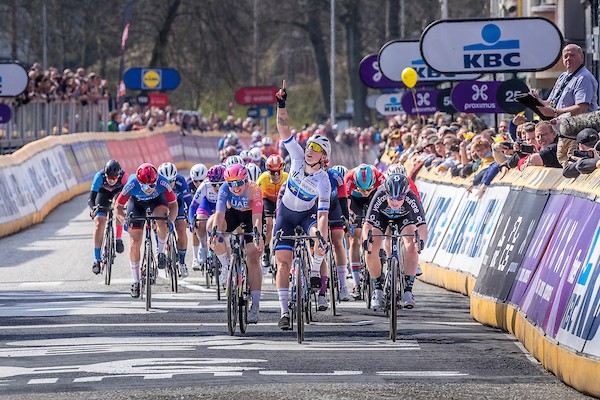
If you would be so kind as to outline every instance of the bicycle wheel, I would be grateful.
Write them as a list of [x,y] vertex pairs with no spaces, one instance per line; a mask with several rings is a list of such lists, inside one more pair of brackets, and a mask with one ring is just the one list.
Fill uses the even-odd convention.
[[373,293],[373,289],[369,271],[368,270],[366,266],[363,266],[364,270],[362,276],[363,276],[363,280],[362,285],[364,298],[366,302],[367,309],[371,309],[371,302]]
[[241,288],[238,288],[238,292],[239,296],[238,299],[240,332],[245,333],[247,328],[248,322],[249,299],[249,295],[247,285],[247,267],[244,262],[242,266],[243,273],[242,284]]
[[104,238],[103,245],[103,257],[102,255],[105,284],[106,285],[110,285],[111,280],[111,276],[112,266],[114,262],[115,254],[114,233],[111,222],[107,221]]
[[335,265],[335,261],[331,245],[330,246],[329,254],[330,252],[329,261],[329,283],[331,308],[333,316],[336,316],[336,307],[337,297],[336,297],[338,286],[338,282],[337,273]]
[[295,266],[295,303],[295,312],[297,320],[297,337],[298,343],[302,343],[304,339],[304,316],[305,312],[304,307],[306,307],[304,300],[304,294],[306,289],[306,282],[303,283],[303,266],[301,260],[295,258],[294,262]]
[[211,281],[212,275],[213,277],[213,272],[212,267],[213,269],[214,265],[212,262],[212,257],[210,253],[210,251],[208,255],[207,253],[206,261],[207,262],[203,263],[201,268],[204,272],[205,276],[205,284],[207,289],[210,288]]
[[147,242],[145,250],[146,266],[147,266],[146,271],[144,283],[145,285],[145,308],[147,312],[151,307],[151,276],[153,273],[153,265],[154,261],[150,242]]
[[226,292],[227,296],[227,306],[228,328],[228,332],[232,337],[235,333],[237,321],[238,306],[237,279],[236,273],[237,269],[237,262],[235,259],[230,266],[229,270],[229,274],[227,288]]
[[389,299],[390,308],[389,323],[390,335],[390,339],[395,342],[397,337],[397,329],[398,307],[398,301],[399,269],[397,257],[393,257],[389,260],[390,264],[390,275],[389,280],[390,284]]
[[169,234],[168,239],[168,243],[167,262],[169,270],[171,285],[172,292],[178,293],[178,276],[177,265],[178,255],[177,251],[175,238],[173,234]]

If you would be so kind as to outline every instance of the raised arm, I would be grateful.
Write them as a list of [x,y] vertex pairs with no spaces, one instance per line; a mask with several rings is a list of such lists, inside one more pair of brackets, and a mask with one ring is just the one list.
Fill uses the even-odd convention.
[[289,126],[287,110],[286,109],[286,101],[287,97],[286,86],[286,82],[287,81],[283,80],[282,88],[276,93],[276,98],[278,102],[277,115],[277,128],[281,138],[284,142],[288,140],[291,135],[291,131]]

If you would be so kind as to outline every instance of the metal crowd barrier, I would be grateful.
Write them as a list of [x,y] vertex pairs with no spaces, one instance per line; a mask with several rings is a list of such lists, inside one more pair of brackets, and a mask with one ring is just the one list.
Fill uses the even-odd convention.
[[101,100],[94,104],[81,105],[81,102],[75,100],[62,102],[49,102],[36,100],[17,107],[10,105],[12,113],[10,121],[0,125],[0,154],[8,154],[13,152],[28,143],[50,135],[57,135],[84,132],[103,132],[107,130],[106,126],[109,120],[109,109],[108,100]]

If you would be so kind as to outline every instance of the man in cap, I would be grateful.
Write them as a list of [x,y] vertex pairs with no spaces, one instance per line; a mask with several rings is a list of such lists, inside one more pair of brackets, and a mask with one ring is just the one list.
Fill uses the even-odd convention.
[[596,168],[596,164],[600,161],[600,157],[595,147],[599,140],[599,133],[594,129],[590,128],[586,128],[579,132],[576,138],[577,146],[578,150],[575,151],[573,156],[570,156],[568,161],[563,170],[563,176],[567,178],[575,178],[582,174],[588,174],[593,172]]

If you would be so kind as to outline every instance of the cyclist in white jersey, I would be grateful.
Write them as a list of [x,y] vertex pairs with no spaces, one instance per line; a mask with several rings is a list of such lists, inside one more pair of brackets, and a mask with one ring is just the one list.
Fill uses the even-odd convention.
[[[326,242],[328,235],[328,217],[331,188],[328,175],[323,166],[331,152],[331,144],[325,136],[317,135],[310,137],[306,144],[306,151],[298,144],[289,127],[287,111],[285,105],[287,97],[286,87],[284,79],[282,88],[277,92],[276,97],[278,102],[277,117],[277,127],[282,141],[291,158],[291,164],[285,192],[278,210],[274,228],[275,233],[282,232],[283,236],[294,235],[295,226],[302,226],[305,232],[315,235],[316,231],[321,232],[325,242],[315,241],[310,277],[310,283],[313,288],[320,288],[321,282],[319,271],[326,252]],[[292,260],[293,241],[281,239],[275,245],[276,257],[278,268],[276,282],[281,310],[281,318],[278,326],[283,330],[291,329],[288,305],[289,295],[289,279]]]

